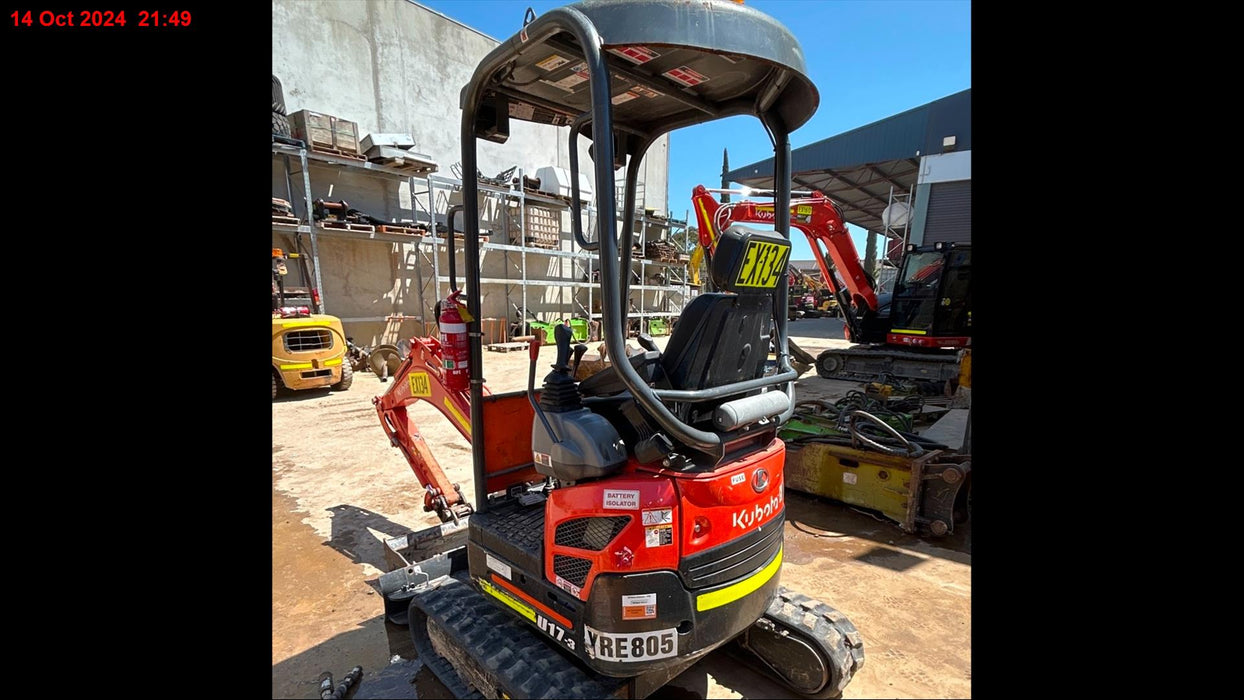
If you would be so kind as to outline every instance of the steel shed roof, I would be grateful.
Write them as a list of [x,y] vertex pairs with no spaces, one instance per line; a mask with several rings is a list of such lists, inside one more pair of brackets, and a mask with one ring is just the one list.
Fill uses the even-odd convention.
[[[815,189],[839,203],[848,222],[872,231],[883,231],[881,213],[888,204],[891,186],[904,195],[915,188],[920,156],[943,153],[943,137],[956,136],[955,151],[971,150],[971,88],[794,150],[792,154],[793,189]],[[731,170],[726,176],[727,180],[757,188],[773,188],[773,158]]]

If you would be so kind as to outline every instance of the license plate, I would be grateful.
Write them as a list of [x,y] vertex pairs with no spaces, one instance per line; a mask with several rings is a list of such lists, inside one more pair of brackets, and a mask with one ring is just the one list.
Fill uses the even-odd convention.
[[675,628],[637,633],[612,633],[602,632],[585,625],[585,643],[590,657],[600,660],[627,663],[639,662],[674,657],[677,653],[677,633]]
[[739,274],[735,284],[739,287],[774,288],[785,272],[790,246],[756,240],[749,242]]

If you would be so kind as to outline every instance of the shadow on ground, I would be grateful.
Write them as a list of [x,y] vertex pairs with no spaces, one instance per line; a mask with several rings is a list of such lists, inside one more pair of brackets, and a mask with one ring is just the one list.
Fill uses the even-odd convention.
[[[319,681],[322,671],[331,673],[335,683],[339,682],[354,665],[363,665],[363,675],[348,696],[359,700],[367,698],[436,699],[453,697],[452,693],[418,660],[407,628],[389,623],[381,615],[362,623],[358,628],[336,636],[273,666],[273,698],[319,698]],[[734,649],[732,644],[727,644],[681,674],[649,697],[655,700],[702,700],[708,697],[714,685],[739,694],[744,698],[769,698],[790,696],[784,688],[752,669],[746,653]],[[377,643],[381,637],[387,640],[387,658]],[[371,653],[364,658],[360,650],[372,647]]]
[[[943,537],[921,537],[904,533],[897,524],[865,511],[835,501],[788,490],[786,494],[787,521],[795,530],[818,539],[845,539],[852,537],[870,540],[880,545],[915,549],[922,553],[960,563],[971,564],[971,519],[956,525],[954,534]],[[859,556],[861,560],[901,571],[911,565],[898,568],[899,560],[881,555],[872,555],[872,559],[866,559],[868,554]]]
[[278,390],[277,396],[273,399],[273,403],[282,403],[307,400],[317,398],[323,398],[329,395],[331,391],[328,387],[320,387],[322,388],[293,390],[283,388]]
[[331,519],[331,538],[323,544],[331,547],[347,557],[356,564],[368,564],[382,571],[387,571],[388,567],[385,561],[383,539],[370,531],[379,532],[385,538],[398,536],[410,532],[410,528],[396,523],[384,516],[367,509],[347,504],[342,504],[328,508]]

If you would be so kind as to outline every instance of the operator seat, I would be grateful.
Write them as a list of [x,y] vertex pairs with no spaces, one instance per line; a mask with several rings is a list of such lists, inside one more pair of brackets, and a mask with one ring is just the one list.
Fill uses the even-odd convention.
[[[680,390],[698,390],[762,377],[769,348],[768,325],[773,307],[773,289],[737,287],[738,293],[717,292],[700,294],[685,307],[664,352],[648,352],[630,358],[631,364],[645,379],[659,387]],[[624,392],[626,388],[612,366],[582,381],[580,389],[584,396],[606,396]],[[715,256],[710,264],[710,273],[719,287],[730,289],[739,260],[728,250]],[[749,236],[771,238],[774,234],[733,223],[722,232],[721,240],[741,240]],[[700,404],[702,409],[712,404]]]

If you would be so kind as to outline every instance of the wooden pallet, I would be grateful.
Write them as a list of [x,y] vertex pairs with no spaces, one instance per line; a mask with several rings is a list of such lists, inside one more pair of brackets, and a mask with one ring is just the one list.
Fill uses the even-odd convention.
[[438,166],[423,161],[398,158],[382,158],[372,158],[369,162],[389,168],[417,175],[424,175],[437,172]]
[[274,214],[272,217],[272,222],[274,225],[295,226],[299,226],[301,222],[298,218],[294,217],[279,216]]
[[362,162],[366,162],[366,159],[356,153],[349,152],[334,148],[329,148],[317,145],[313,145],[310,150],[313,152],[345,158]]
[[559,248],[559,242],[544,240],[534,237],[529,236],[520,241],[517,238],[511,239],[511,245],[523,246],[533,248],[554,250]]
[[509,352],[527,349],[529,344],[526,342],[506,342],[504,343],[496,343],[488,344],[486,348],[490,351],[501,352]]
[[426,234],[426,229],[408,227],[397,225],[379,225],[376,230],[381,233],[404,234],[402,235],[420,236]]
[[320,225],[322,228],[353,231],[370,233],[375,232],[375,226],[368,224],[358,224],[350,222],[330,221],[321,221]]

